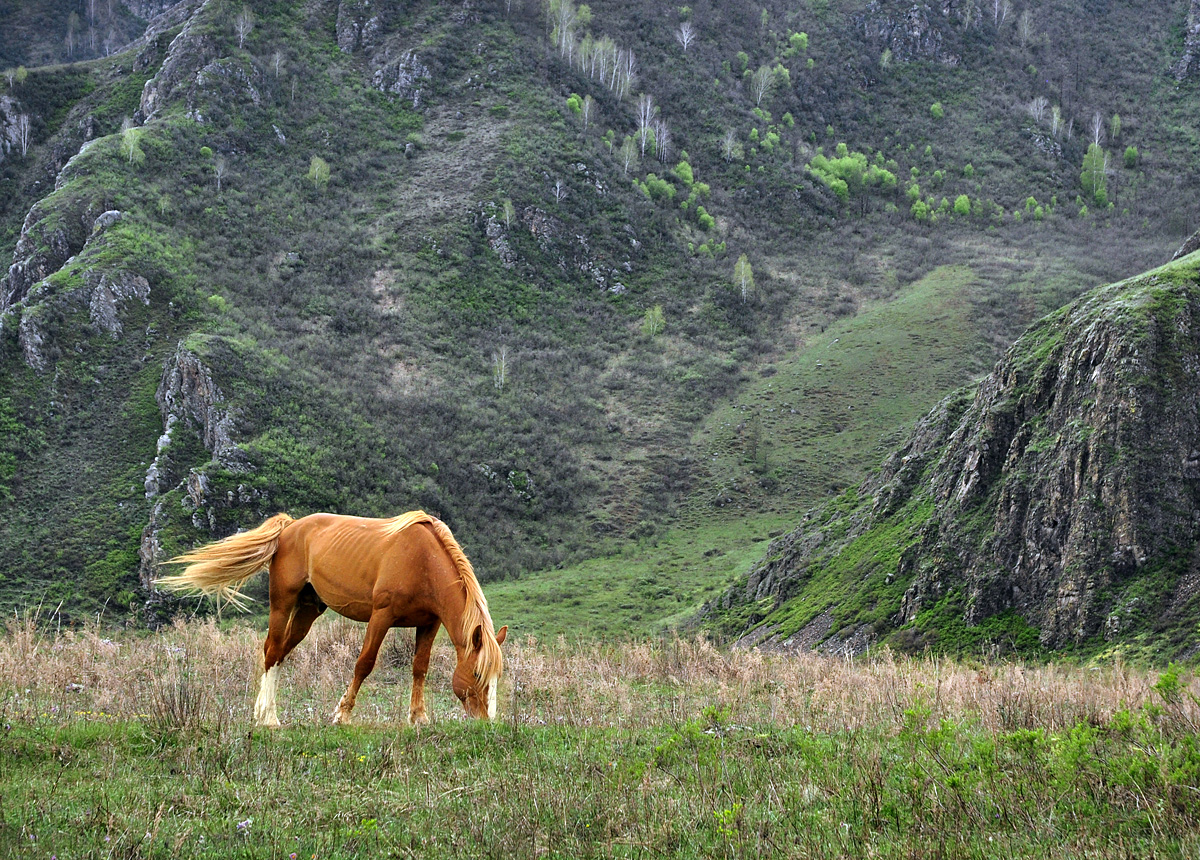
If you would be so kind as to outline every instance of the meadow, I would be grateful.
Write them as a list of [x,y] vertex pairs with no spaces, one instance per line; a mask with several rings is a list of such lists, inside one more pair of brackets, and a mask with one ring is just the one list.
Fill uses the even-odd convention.
[[184,620],[155,634],[114,634],[96,627],[59,632],[28,620],[12,622],[0,640],[0,855],[13,858],[312,857],[1195,857],[1200,849],[1200,684],[1174,667],[1156,673],[1124,665],[1084,666],[976,662],[880,653],[854,661],[720,649],[703,640],[510,641],[496,722],[466,722],[448,686],[454,653],[440,637],[429,678],[432,724],[417,731],[405,725],[411,633],[394,631],[360,699],[354,727],[327,725],[362,640],[359,625],[324,618],[286,664],[280,694],[282,730],[260,730],[250,725],[260,636],[251,626]]

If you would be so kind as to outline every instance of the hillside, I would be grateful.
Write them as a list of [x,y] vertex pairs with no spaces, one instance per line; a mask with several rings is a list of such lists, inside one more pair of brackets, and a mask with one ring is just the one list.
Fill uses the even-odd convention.
[[[2,91],[0,253],[14,261],[0,285],[0,602],[60,604],[73,615],[143,606],[155,564],[182,547],[253,523],[277,509],[383,515],[421,506],[449,522],[486,578],[536,582],[540,571],[586,563],[615,588],[624,574],[618,557],[681,527],[699,548],[743,518],[780,519],[855,484],[938,398],[982,371],[1025,325],[1096,283],[1124,278],[1164,258],[1196,224],[1195,80],[1178,66],[1189,50],[1188,3],[1107,3],[1080,29],[1083,4],[1017,8],[1004,20],[975,4],[862,2],[664,7],[615,0],[582,7],[513,2],[375,8],[349,0],[124,5],[129,50],[64,66],[62,53],[28,53],[73,6],[48,1],[0,11],[8,60],[29,66]],[[700,601],[697,585],[666,576],[668,600],[634,627],[641,630]],[[1081,175],[1095,115],[1108,168]],[[734,277],[743,255],[754,277]],[[861,373],[881,380],[866,396]]]
[[752,641],[856,650],[877,639],[915,648],[930,645],[960,649],[985,643],[1025,653],[1038,647],[1152,655],[1157,659],[1195,656],[1200,559],[1197,555],[1200,461],[1200,252],[1144,274],[1094,291],[1031,327],[978,386],[950,396],[918,424],[911,438],[867,482],[807,517],[802,527],[778,540],[746,579],[718,603],[726,627],[753,626]]

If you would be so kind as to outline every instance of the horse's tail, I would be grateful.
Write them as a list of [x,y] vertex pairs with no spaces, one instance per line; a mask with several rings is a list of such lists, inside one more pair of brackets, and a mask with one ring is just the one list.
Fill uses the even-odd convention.
[[240,608],[246,608],[247,598],[240,593],[241,586],[250,578],[268,566],[278,547],[280,535],[294,520],[287,513],[278,513],[256,528],[192,550],[170,560],[167,564],[188,564],[183,573],[157,579],[154,584],[171,591],[203,594],[217,597]]

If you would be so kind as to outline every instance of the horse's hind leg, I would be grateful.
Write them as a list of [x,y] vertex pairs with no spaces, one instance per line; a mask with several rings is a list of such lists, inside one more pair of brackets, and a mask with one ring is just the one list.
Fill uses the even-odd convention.
[[306,584],[297,594],[289,596],[278,593],[273,593],[268,632],[264,645],[264,672],[255,706],[255,720],[257,724],[270,727],[279,727],[276,699],[280,663],[306,635],[314,621],[326,608],[310,585]]
[[387,633],[394,621],[390,608],[375,609],[368,623],[366,635],[359,658],[356,663],[354,677],[349,687],[339,702],[333,716],[334,724],[348,723],[361,684],[374,668],[378,652]]
[[280,725],[277,714],[276,691],[278,682],[279,664],[282,659],[284,646],[291,620],[297,609],[294,600],[287,605],[283,605],[272,598],[269,619],[268,632],[264,644],[263,672],[254,712],[256,724],[269,727],[276,727]]
[[421,725],[429,722],[426,710],[424,696],[424,686],[433,644],[440,625],[436,620],[433,624],[416,629],[415,647],[412,670],[413,678],[409,720],[410,725]]

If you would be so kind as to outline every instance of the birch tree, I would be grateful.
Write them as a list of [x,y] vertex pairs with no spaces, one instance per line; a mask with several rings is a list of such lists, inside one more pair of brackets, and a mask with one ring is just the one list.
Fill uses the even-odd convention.
[[628,175],[631,165],[636,162],[638,155],[638,149],[637,145],[632,137],[626,135],[619,152],[623,167],[624,174]]
[[27,154],[30,141],[31,131],[31,124],[30,117],[23,113],[18,115],[16,122],[17,141],[21,150],[21,156],[24,158]]
[[768,66],[764,65],[751,75],[750,86],[751,95],[757,107],[761,107],[762,102],[772,91],[776,82],[776,72]]
[[1042,96],[1038,96],[1031,100],[1027,108],[1030,115],[1037,123],[1041,123],[1048,105],[1048,100]]
[[685,53],[696,38],[696,32],[694,27],[690,21],[684,21],[679,26],[675,34],[676,39],[681,45]]
[[251,10],[247,7],[243,7],[240,13],[236,16],[234,24],[238,39],[239,45],[239,49],[243,49],[245,40],[254,27],[255,23],[255,18]]
[[126,157],[130,165],[143,163],[146,155],[140,146],[140,137],[144,131],[131,120],[127,118],[122,126],[120,149]]
[[1017,31],[1020,45],[1024,49],[1032,39],[1034,34],[1034,25],[1032,11],[1026,8],[1018,19],[1017,24]]
[[640,147],[640,156],[645,157],[646,147],[658,109],[654,104],[652,97],[644,93],[639,95],[637,110],[637,131]]
[[728,162],[732,161],[735,157],[737,153],[737,137],[735,129],[728,129],[721,141],[721,150],[723,158]]
[[582,100],[580,113],[583,125],[583,131],[586,133],[591,118],[594,114],[595,108],[595,100],[590,94],[586,94]]
[[734,277],[735,285],[739,288],[742,302],[745,303],[749,295],[753,294],[755,287],[752,268],[745,254],[741,254],[734,267]]

